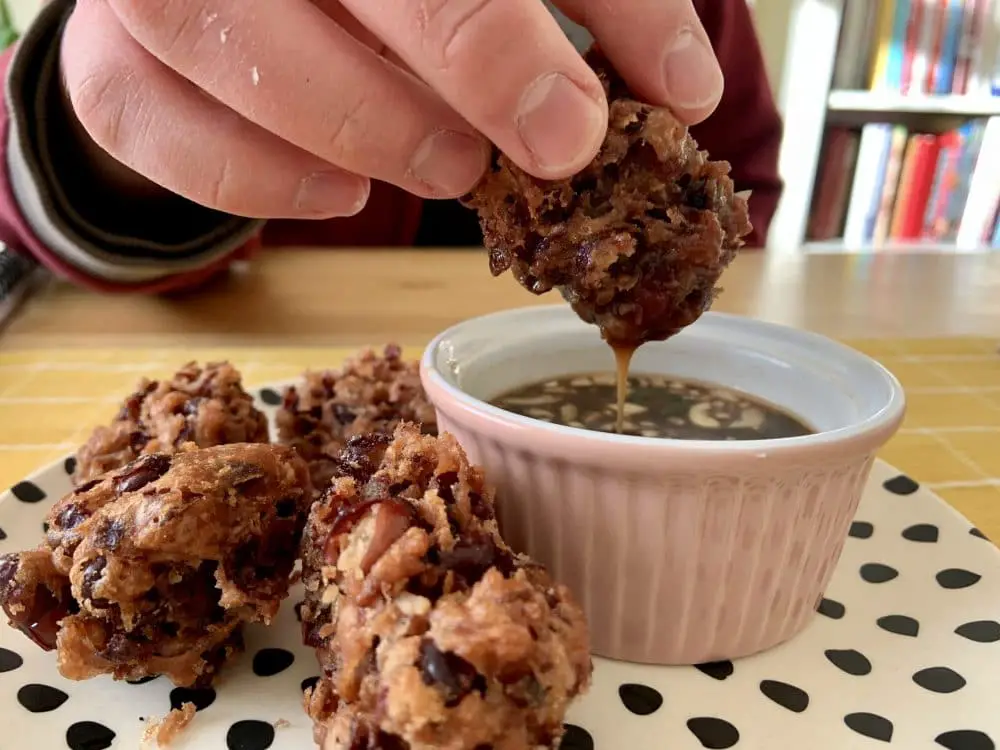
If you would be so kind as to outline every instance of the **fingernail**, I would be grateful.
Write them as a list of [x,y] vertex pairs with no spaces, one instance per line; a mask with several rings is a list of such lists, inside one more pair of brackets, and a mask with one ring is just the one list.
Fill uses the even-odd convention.
[[472,188],[483,173],[487,164],[488,152],[484,142],[474,137],[454,131],[438,131],[427,137],[414,152],[410,166],[411,175],[436,192],[449,197],[462,195]]
[[332,170],[315,173],[303,179],[300,185],[295,204],[298,211],[308,215],[328,217],[351,216],[360,212],[366,204],[371,189],[368,181],[358,176],[345,172]]
[[684,109],[701,109],[716,105],[721,98],[724,85],[723,75],[714,52],[706,41],[690,29],[683,29],[674,40],[666,54],[663,67],[664,85],[671,105]]
[[555,174],[585,165],[603,140],[607,126],[607,107],[603,100],[597,100],[584,91],[563,74],[553,73],[538,78],[522,95],[517,122],[520,137],[540,167]]

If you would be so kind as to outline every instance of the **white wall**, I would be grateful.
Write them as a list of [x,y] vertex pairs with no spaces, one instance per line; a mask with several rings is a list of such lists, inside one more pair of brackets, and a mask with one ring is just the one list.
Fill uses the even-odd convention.
[[42,0],[6,0],[9,9],[16,27],[19,31],[23,31],[26,26],[34,16]]
[[795,0],[770,0],[754,3],[753,0],[748,0],[751,5],[771,85],[775,92],[779,92],[788,40],[788,28]]

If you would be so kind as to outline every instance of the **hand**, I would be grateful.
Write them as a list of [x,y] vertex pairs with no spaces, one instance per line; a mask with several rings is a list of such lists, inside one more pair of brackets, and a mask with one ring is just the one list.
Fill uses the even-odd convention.
[[[599,82],[539,0],[83,0],[78,0],[64,34],[61,63],[67,94],[81,126],[101,149],[141,176],[196,202],[233,214],[267,218],[316,218],[356,214],[366,204],[371,179],[385,180],[426,198],[457,197],[472,187],[486,168],[491,140],[531,174],[560,179],[577,171],[594,157],[607,128],[607,105]],[[567,15],[589,28],[636,93],[653,102],[668,105],[684,120],[694,123],[712,112],[722,93],[722,75],[690,0],[556,0]]]

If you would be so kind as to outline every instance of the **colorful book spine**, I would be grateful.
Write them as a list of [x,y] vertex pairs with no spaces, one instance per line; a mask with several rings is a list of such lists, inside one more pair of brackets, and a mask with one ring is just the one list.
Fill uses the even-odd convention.
[[900,91],[902,87],[908,21],[911,15],[911,8],[916,0],[896,0],[891,37],[886,65],[885,82],[885,88],[892,91]]
[[940,60],[947,20],[947,12],[951,0],[937,0],[934,18],[935,25],[933,31],[933,39],[928,58],[929,63],[922,89],[923,93],[934,93],[936,71]]
[[898,225],[894,215],[894,227],[890,237],[900,240],[918,240],[922,233],[924,217],[930,197],[934,181],[939,152],[939,140],[935,135],[919,134],[910,138],[913,151],[911,170],[901,178],[901,183],[906,191],[902,206],[897,209],[899,216]]
[[964,94],[968,91],[969,80],[975,52],[981,32],[982,17],[986,4],[986,0],[966,0],[963,10],[963,17],[951,91],[954,94]]
[[956,169],[956,176],[952,191],[948,198],[943,217],[941,219],[939,239],[950,242],[955,241],[966,202],[968,197],[972,174],[983,137],[984,125],[982,121],[970,121],[959,130],[963,132],[963,142]]
[[881,0],[877,20],[877,29],[874,40],[874,51],[869,80],[869,90],[886,90],[888,86],[888,67],[894,27],[896,0]]
[[963,134],[961,130],[954,130],[939,136],[939,156],[932,190],[925,215],[922,236],[931,239],[939,239],[943,232],[942,224],[950,196],[958,177],[957,170],[963,144]]
[[855,131],[852,131],[840,165],[840,178],[838,182],[831,211],[831,229],[830,234],[831,238],[841,236],[844,228],[849,197],[849,190],[851,181],[857,161],[860,138],[860,134]]
[[904,53],[903,68],[901,72],[901,80],[900,91],[905,94],[910,92],[912,86],[914,61],[920,43],[920,39],[924,9],[925,5],[924,0],[911,0],[909,17],[907,23],[906,39],[904,45]]
[[932,69],[935,39],[939,21],[940,0],[921,0],[922,4],[920,27],[911,73],[910,91],[916,93],[926,92],[926,81]]
[[844,10],[833,79],[833,88],[854,90],[866,88],[868,72],[870,70],[874,31],[879,5],[871,0],[847,0]]
[[868,219],[870,211],[881,184],[882,159],[887,155],[890,126],[880,123],[868,123],[862,130],[856,167],[851,187],[844,233],[845,244],[858,248],[862,247],[870,236],[867,232]]
[[900,177],[907,140],[907,130],[905,126],[895,125],[892,129],[890,144],[884,172],[882,179],[881,192],[877,204],[874,227],[871,233],[871,240],[874,246],[882,245],[888,238],[895,200],[900,183]]
[[936,94],[947,94],[951,90],[957,58],[959,44],[962,27],[964,4],[963,0],[949,0],[944,20],[940,53],[935,61],[934,72],[934,84],[929,90]]
[[892,140],[893,130],[891,125],[885,125],[879,147],[871,193],[867,197],[868,202],[865,211],[863,243],[873,243],[875,237],[882,200],[886,175],[892,155]]
[[980,0],[981,9],[977,8],[981,16],[979,24],[979,34],[972,53],[972,62],[967,93],[979,95],[991,95],[996,63],[1000,62],[1000,0]]
[[917,136],[911,136],[906,143],[895,196],[892,208],[891,219],[886,238],[895,239],[900,238],[905,214],[908,210],[912,200],[913,180],[917,150]]
[[969,187],[955,241],[959,247],[978,247],[988,242],[993,223],[994,210],[1000,201],[1000,117],[993,117],[988,120],[984,127],[975,159],[975,166],[969,181]]
[[938,136],[926,135],[923,140],[915,178],[917,185],[915,189],[915,203],[903,229],[904,239],[917,239],[922,236],[924,215],[931,198],[932,189],[937,175],[936,171],[941,150],[941,140]]
[[808,235],[811,240],[820,241],[832,239],[840,235],[844,220],[848,190],[857,153],[859,137],[856,132],[841,128],[833,128],[828,132],[824,149],[808,227]]

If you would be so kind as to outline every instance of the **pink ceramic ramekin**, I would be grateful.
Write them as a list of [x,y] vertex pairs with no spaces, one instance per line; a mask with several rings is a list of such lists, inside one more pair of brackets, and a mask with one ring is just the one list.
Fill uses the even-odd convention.
[[500,528],[511,545],[542,562],[580,598],[590,622],[594,653],[611,658],[655,664],[690,664],[743,657],[777,645],[801,631],[810,621],[838,560],[877,449],[898,429],[904,413],[904,394],[897,380],[882,366],[854,350],[818,335],[735,316],[711,313],[669,341],[644,345],[634,356],[633,371],[713,382],[755,395],[799,415],[818,432],[808,436],[769,441],[673,441],[605,434],[544,423],[496,408],[487,401],[516,386],[568,374],[612,370],[614,359],[596,330],[563,306],[518,309],[468,320],[440,334],[427,348],[420,363],[423,384],[437,411],[440,429],[453,433],[498,489]]

